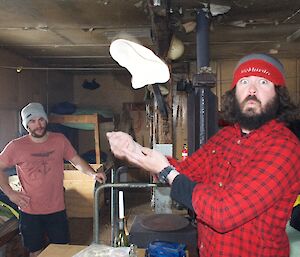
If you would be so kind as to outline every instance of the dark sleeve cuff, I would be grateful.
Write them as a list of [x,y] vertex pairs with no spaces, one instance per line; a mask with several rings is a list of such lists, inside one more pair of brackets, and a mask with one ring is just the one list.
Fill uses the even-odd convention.
[[172,183],[171,190],[171,198],[177,202],[183,205],[189,209],[193,211],[194,211],[194,209],[192,205],[192,196],[193,190],[196,185],[196,182],[191,181],[188,177],[182,174],[176,176]]

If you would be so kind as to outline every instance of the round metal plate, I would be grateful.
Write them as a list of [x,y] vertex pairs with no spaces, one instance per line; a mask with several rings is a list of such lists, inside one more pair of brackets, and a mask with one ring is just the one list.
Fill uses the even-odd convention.
[[173,231],[182,229],[187,226],[189,222],[186,218],[173,214],[154,214],[152,215],[144,216],[141,220],[141,226],[146,229],[148,230],[157,231]]

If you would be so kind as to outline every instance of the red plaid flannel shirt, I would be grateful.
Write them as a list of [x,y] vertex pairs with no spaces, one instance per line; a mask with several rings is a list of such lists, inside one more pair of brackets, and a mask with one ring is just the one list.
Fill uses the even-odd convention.
[[183,162],[178,162],[173,159],[169,162],[181,173],[187,175],[191,180],[197,182],[192,195],[192,203],[197,216],[198,232],[198,243],[200,257],[215,256],[233,256],[245,257],[249,256],[262,257],[270,257],[289,256],[289,242],[285,230],[287,221],[290,217],[293,204],[300,190],[300,145],[298,139],[281,123],[274,120],[247,135],[242,137],[239,125],[226,127],[214,136],[200,149]]

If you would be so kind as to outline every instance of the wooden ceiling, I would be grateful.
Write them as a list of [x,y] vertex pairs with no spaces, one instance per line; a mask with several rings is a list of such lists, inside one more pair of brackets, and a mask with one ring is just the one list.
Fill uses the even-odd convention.
[[[109,47],[112,40],[121,37],[130,37],[151,49],[159,55],[164,58],[169,47],[171,37],[174,35],[184,43],[184,54],[172,63],[179,65],[196,59],[196,34],[195,29],[191,31],[186,30],[186,25],[193,25],[196,21],[196,14],[198,10],[205,10],[209,17],[209,48],[211,60],[238,58],[243,55],[252,52],[264,52],[274,54],[279,57],[300,58],[300,1],[290,0],[239,0],[209,1],[205,2],[192,0],[31,0],[2,0],[0,4],[0,47],[18,54],[32,61],[38,67],[76,72],[103,72],[120,70],[120,66],[112,59],[109,53]],[[1,64],[5,65],[6,60],[1,60]]]

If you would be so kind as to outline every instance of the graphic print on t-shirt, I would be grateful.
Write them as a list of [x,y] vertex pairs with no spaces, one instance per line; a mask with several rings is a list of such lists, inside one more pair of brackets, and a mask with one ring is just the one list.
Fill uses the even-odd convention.
[[37,157],[36,162],[35,160],[35,165],[37,165],[38,172],[44,174],[44,175],[48,173],[51,169],[51,165],[49,165],[49,161],[51,161],[51,155],[55,152],[53,149],[52,151],[37,153],[31,153],[32,158],[33,157]]

